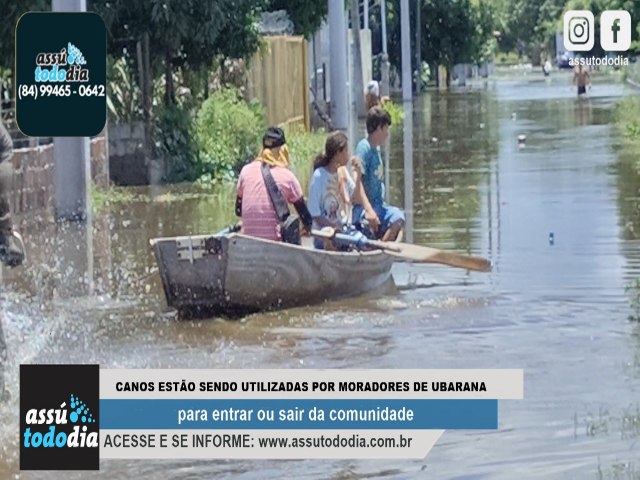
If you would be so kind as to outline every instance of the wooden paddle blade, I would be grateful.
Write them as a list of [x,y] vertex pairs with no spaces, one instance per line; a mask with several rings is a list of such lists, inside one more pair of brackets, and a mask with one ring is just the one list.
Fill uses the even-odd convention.
[[[401,258],[407,261],[419,263],[436,263],[475,271],[486,272],[491,271],[492,266],[490,261],[480,257],[469,256],[418,245],[398,242],[387,242],[366,239],[364,243],[370,247],[381,249],[386,253],[397,258]],[[312,230],[311,234],[314,236],[327,239],[333,238],[336,234],[332,231],[326,231]],[[342,241],[357,243],[358,239],[345,234],[337,234]]]
[[[396,257],[403,258],[409,261],[420,263],[436,263],[475,271],[486,272],[491,271],[492,267],[491,262],[484,258],[465,255],[413,244],[389,242],[386,248],[381,246],[388,254]],[[384,244],[388,242],[376,242],[376,247],[380,243]]]

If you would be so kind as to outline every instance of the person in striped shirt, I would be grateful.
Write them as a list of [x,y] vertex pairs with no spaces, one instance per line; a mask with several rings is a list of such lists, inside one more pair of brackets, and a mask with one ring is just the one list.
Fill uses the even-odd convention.
[[269,240],[281,241],[281,223],[269,196],[261,170],[263,162],[268,165],[272,176],[282,195],[289,204],[293,204],[306,230],[311,232],[312,218],[307,207],[300,184],[294,173],[289,168],[289,153],[284,133],[280,128],[270,126],[263,138],[263,148],[261,154],[254,161],[243,167],[240,173],[237,185],[236,214],[242,218],[242,233]]

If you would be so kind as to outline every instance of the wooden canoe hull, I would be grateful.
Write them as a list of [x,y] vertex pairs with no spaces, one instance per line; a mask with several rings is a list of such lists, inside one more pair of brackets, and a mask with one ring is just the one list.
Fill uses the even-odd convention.
[[314,304],[330,300],[361,295],[391,282],[391,267],[394,259],[379,251],[363,252],[330,252],[265,240],[238,234],[232,234],[227,236],[200,236],[160,238],[151,241],[159,268],[168,305],[182,311],[202,310],[224,312],[239,312],[269,310]]

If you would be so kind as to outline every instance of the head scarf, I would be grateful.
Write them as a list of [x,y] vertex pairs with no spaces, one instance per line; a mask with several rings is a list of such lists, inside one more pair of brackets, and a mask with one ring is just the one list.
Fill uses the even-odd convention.
[[288,167],[289,163],[289,153],[285,137],[283,130],[277,127],[269,127],[263,137],[263,149],[260,155],[260,159],[265,163],[271,166],[275,166]]
[[[288,148],[286,144],[285,144],[278,148],[263,148],[259,158],[265,163],[271,166],[289,167],[289,153]],[[276,150],[278,151],[276,156]]]

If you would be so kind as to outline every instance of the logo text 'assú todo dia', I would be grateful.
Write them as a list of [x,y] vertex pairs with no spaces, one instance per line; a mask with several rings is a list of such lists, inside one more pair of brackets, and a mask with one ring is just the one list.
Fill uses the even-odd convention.
[[[72,394],[69,403],[63,402],[58,409],[30,409],[26,415],[26,424],[30,426],[23,432],[23,444],[25,448],[60,448],[67,447],[71,448],[86,447],[99,447],[98,432],[88,432],[88,425],[96,422],[86,404]],[[68,425],[70,423],[74,424],[72,433],[68,434],[64,431],[56,431],[56,425]],[[42,426],[47,427],[45,432],[35,429]]]
[[20,365],[20,470],[99,470],[99,365]]

